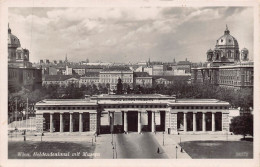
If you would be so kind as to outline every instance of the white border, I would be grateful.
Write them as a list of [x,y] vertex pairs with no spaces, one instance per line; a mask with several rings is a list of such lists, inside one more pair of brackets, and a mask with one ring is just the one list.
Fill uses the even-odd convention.
[[[0,113],[0,166],[29,166],[86,166],[152,166],[205,166],[209,167],[214,166],[260,166],[259,155],[260,157],[259,149],[260,151],[259,138],[259,113],[260,109],[259,104],[259,95],[260,91],[259,87],[260,83],[259,66],[260,59],[259,44],[260,37],[259,32],[259,6],[260,8],[259,2],[253,0],[249,1],[237,0],[213,0],[209,1],[203,0],[195,0],[191,1],[185,0],[164,0],[160,1],[156,0],[103,0],[96,1],[76,0],[32,0],[0,0],[0,50],[1,64],[0,77],[1,75],[0,90],[1,94],[0,99],[0,104],[1,108]],[[250,160],[234,159],[214,159],[206,160],[198,159],[194,160],[178,159],[161,160],[149,159],[137,159],[131,160],[127,159],[119,160],[74,160],[58,160],[60,159],[52,160],[8,160],[7,148],[8,144],[6,133],[7,131],[7,89],[7,49],[6,45],[7,33],[8,7],[84,7],[82,6],[91,7],[132,7],[149,6],[153,7],[157,6],[164,7],[168,6],[183,7],[222,6],[249,6],[254,7],[254,82],[254,133],[255,131],[254,140],[254,159]]]

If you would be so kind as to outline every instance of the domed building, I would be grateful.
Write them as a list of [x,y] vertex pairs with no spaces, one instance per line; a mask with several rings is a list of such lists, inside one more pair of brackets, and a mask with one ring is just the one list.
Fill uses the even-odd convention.
[[[230,32],[227,26],[226,25],[226,30],[224,31],[224,35],[223,35],[216,40],[216,43],[215,48],[212,52],[211,48],[208,52],[207,50],[207,61],[209,62],[213,62],[214,65],[218,64],[220,65],[224,63],[227,64],[239,62],[241,60],[240,55],[239,46],[238,42],[234,36],[230,35]],[[247,50],[247,54],[246,57],[248,57],[248,50],[245,48],[243,48]],[[244,62],[247,59],[243,59]]]
[[29,61],[29,50],[27,49],[23,49],[21,46],[19,38],[12,34],[9,25],[8,26],[8,65],[14,67],[32,67],[32,65]]
[[42,78],[41,69],[36,69],[38,68],[32,67],[32,62],[29,62],[29,50],[27,49],[23,49],[20,42],[19,38],[12,34],[9,25],[8,26],[8,91],[12,93],[12,92],[16,92],[22,89],[22,87],[23,87],[27,89],[32,90],[40,88],[42,84]]
[[253,62],[249,60],[249,53],[248,49],[244,48],[240,51],[238,42],[235,37],[231,36],[227,25],[223,35],[216,40],[216,44],[213,50],[209,49],[206,53],[207,57],[207,63],[202,67],[191,68],[191,79],[193,83],[208,83],[224,87],[229,87],[239,89],[247,87],[253,88]]

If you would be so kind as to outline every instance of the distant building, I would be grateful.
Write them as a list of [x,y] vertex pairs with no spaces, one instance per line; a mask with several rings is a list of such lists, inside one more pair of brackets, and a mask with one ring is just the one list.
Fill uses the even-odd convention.
[[72,75],[73,73],[73,71],[71,67],[67,66],[66,67],[65,75]]
[[151,76],[146,72],[134,72],[134,86],[139,86],[137,85],[144,87],[152,87],[153,85],[153,80],[152,76]]
[[43,78],[42,85],[44,86],[48,86],[52,84],[57,84],[57,85],[66,87],[67,86],[70,84],[74,84],[75,86],[79,87],[79,80],[80,80],[79,76],[73,75],[44,75]]
[[80,87],[83,85],[87,86],[90,85],[94,85],[98,86],[100,78],[99,80],[99,72],[88,72],[86,73],[85,74],[85,75],[80,77],[79,83]]
[[86,74],[88,72],[99,72],[103,70],[105,68],[103,66],[97,65],[98,66],[91,65],[87,65],[85,69]]
[[74,73],[83,76],[81,75],[85,75],[86,71],[86,66],[76,65],[78,66],[72,66],[72,71],[73,69]]
[[8,66],[26,68],[31,68],[33,63],[29,62],[29,50],[27,49],[23,49],[21,46],[19,38],[12,34],[9,25],[8,26]]
[[48,71],[49,69],[48,74],[51,75],[57,75],[57,69],[54,67],[50,66],[49,68],[48,66]]
[[100,72],[100,79],[99,83],[102,84],[109,84],[111,90],[116,90],[116,86],[119,78],[121,79],[123,84],[127,84],[128,85],[132,88],[133,88],[133,71],[132,71],[125,69],[119,69],[117,70],[114,68],[110,69],[107,69],[103,71]]
[[172,68],[172,70],[182,70],[186,72],[184,73],[191,73],[191,62],[187,60],[187,57],[185,61],[180,61],[176,64],[171,66]]
[[193,83],[207,83],[223,87],[236,88],[234,89],[249,88],[253,88],[254,64],[248,60],[249,51],[245,48],[241,49],[241,55],[239,51],[239,46],[237,41],[234,37],[230,35],[230,32],[227,27],[224,33],[217,41],[215,49],[211,51],[211,49],[207,51],[207,64],[199,67],[199,66],[192,68],[192,72],[191,79]]
[[163,75],[163,73],[166,69],[164,65],[154,65],[152,66],[153,72],[152,71],[153,75]]
[[33,90],[41,88],[42,82],[42,77],[41,70],[33,68],[24,68],[12,67],[8,67],[8,90],[11,92],[15,92],[19,91],[23,87],[30,90]]
[[174,84],[177,81],[185,81],[186,83],[190,83],[190,77],[188,76],[153,76],[153,78],[156,86],[157,85],[164,85],[166,86]]
[[29,51],[28,49],[24,49],[22,48],[19,40],[16,36],[12,34],[9,25],[8,26],[8,90],[11,92],[16,92],[20,90],[23,87],[27,89],[32,90],[40,88],[42,83],[42,78],[41,69],[39,69],[32,67],[32,63],[29,60]]
[[143,72],[147,72],[149,75],[153,75],[153,68],[151,67],[145,67],[143,70]]

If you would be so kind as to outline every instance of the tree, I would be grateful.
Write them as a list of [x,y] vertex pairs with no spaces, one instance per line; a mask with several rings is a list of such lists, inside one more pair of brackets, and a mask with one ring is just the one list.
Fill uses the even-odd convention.
[[231,122],[231,127],[230,125],[231,131],[235,134],[240,134],[244,136],[244,140],[246,135],[250,135],[253,136],[253,115],[247,115],[245,116],[238,116],[233,118]]
[[122,81],[119,77],[117,85],[117,89],[116,94],[123,94],[123,86]]

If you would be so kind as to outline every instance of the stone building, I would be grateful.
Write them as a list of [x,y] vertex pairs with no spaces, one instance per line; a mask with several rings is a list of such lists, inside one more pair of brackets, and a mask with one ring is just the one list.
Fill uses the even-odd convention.
[[52,84],[53,86],[53,84],[57,84],[57,85],[66,87],[70,84],[74,84],[77,87],[79,87],[79,83],[80,77],[76,75],[44,75],[43,78],[42,85],[44,86],[48,86]]
[[152,76],[151,76],[146,72],[134,72],[134,85],[136,86],[140,85],[138,86],[147,87],[152,87],[153,85],[153,80]]
[[133,88],[133,81],[134,83],[133,75],[133,71],[120,69],[121,70],[112,70],[114,71],[107,70],[101,71],[99,77],[100,78],[99,83],[105,85],[109,84],[110,86],[110,90],[116,90],[116,86],[119,78],[121,79],[123,84],[127,84],[128,85],[132,88]]
[[99,80],[99,72],[88,72],[86,73],[85,74],[85,75],[80,77],[79,83],[80,87],[83,85],[87,86],[90,85],[94,85],[98,86],[100,78]]
[[183,133],[194,134],[225,133],[229,132],[229,103],[213,99],[178,99],[174,96],[161,95],[155,94],[153,95],[99,95],[93,96],[87,99],[52,99],[40,101],[35,105],[36,111],[37,127],[37,131],[42,132],[57,132],[61,133],[66,132],[85,132],[89,131],[95,133],[111,133],[136,132],[140,133],[144,131],[152,132],[163,131],[172,134]]
[[213,84],[219,86],[238,89],[245,88],[253,88],[254,65],[252,61],[249,61],[249,52],[247,48],[243,48],[240,53],[238,42],[231,34],[227,26],[223,35],[216,41],[216,45],[214,50],[209,49],[207,52],[207,62],[206,66],[196,67],[192,68],[191,79],[193,83],[208,83]]
[[21,90],[22,87],[32,90],[40,88],[42,84],[42,76],[41,69],[39,69],[32,67],[32,63],[29,60],[29,50],[27,49],[23,49],[21,46],[19,38],[12,34],[9,25],[8,26],[8,90],[11,92],[15,92]]

